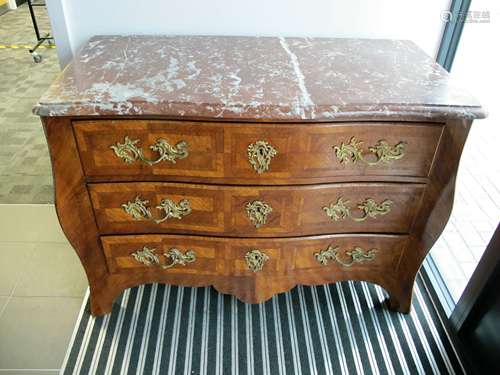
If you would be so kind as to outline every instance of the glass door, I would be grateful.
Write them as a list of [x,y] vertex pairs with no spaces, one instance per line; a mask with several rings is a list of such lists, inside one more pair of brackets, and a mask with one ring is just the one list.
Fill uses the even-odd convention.
[[442,16],[443,22],[447,22],[438,61],[450,70],[458,85],[467,88],[489,112],[488,118],[474,122],[464,149],[458,173],[454,206],[449,222],[444,232],[431,251],[430,267],[438,271],[446,288],[441,294],[448,315],[451,315],[495,230],[500,218],[500,117],[499,90],[500,84],[498,70],[500,66],[500,49],[497,44],[500,33],[500,2],[491,0],[473,0],[467,9],[467,1],[452,1],[452,13],[444,12]]

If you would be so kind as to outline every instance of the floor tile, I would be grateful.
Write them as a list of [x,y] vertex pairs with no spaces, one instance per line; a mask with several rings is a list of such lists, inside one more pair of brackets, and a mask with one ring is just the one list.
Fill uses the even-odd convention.
[[477,264],[474,260],[474,262],[460,262],[460,266],[466,278],[466,280],[469,280],[471,277],[477,266]]
[[[484,244],[488,244],[490,241],[495,231],[494,228],[493,230],[481,232],[479,232],[479,234],[483,240],[484,242]],[[486,245],[484,245],[482,246],[479,247],[486,248]],[[473,247],[475,246],[470,246]]]
[[0,318],[0,330],[1,334],[0,347],[0,362],[2,368],[15,369],[57,369],[61,366],[80,308],[83,298],[21,297],[13,297],[9,302],[4,312]]
[[2,296],[0,296],[0,318],[2,314],[10,297]]
[[50,204],[51,205],[33,205],[36,206],[40,206],[37,210],[37,214],[40,220],[44,224],[39,227],[39,231],[37,239],[38,242],[59,242],[68,244],[69,243],[63,232],[58,220],[56,210],[54,205]]
[[59,225],[54,205],[28,204],[0,204],[0,242],[57,242],[68,243]]
[[449,277],[447,278],[446,279],[446,284],[452,296],[455,301],[458,301],[460,297],[462,294],[467,282],[467,280],[463,277],[459,279],[454,279]]
[[64,297],[83,297],[88,285],[87,279],[78,257],[70,245],[62,243],[47,243],[45,242],[36,244],[29,262],[23,268],[23,273],[14,291],[14,296],[41,296]]
[[471,251],[475,258],[477,264],[479,262],[484,253],[485,249],[485,247],[483,246],[471,246]]
[[0,217],[1,241],[6,242],[20,242],[18,241],[32,242],[36,241],[40,230],[39,226],[44,224],[36,216],[37,209],[32,205],[18,205],[2,204],[0,207]]
[[21,276],[24,271],[24,266],[29,263],[30,258],[33,254],[34,243],[8,243],[0,242],[0,296],[8,296],[10,295]]
[[437,266],[445,280],[452,279],[465,279],[465,276],[460,266],[460,263],[449,254],[445,256],[442,255],[446,253],[444,248],[441,252],[440,256],[435,258],[437,261]]

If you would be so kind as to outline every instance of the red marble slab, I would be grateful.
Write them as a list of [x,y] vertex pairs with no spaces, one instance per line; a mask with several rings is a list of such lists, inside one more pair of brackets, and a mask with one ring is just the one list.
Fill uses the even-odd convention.
[[378,118],[404,117],[433,118],[483,118],[486,114],[477,101],[466,92],[457,87],[451,76],[412,42],[399,40],[308,38],[184,36],[96,36],[89,41],[60,75],[34,108],[34,113],[43,116],[143,115],[196,118],[205,119],[295,121],[331,121],[336,119],[373,117]]

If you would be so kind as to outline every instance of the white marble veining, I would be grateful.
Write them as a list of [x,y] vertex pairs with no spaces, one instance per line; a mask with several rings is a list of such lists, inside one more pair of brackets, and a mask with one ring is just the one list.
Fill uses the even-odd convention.
[[372,117],[377,118],[406,117],[429,118],[480,118],[485,116],[484,110],[468,93],[457,87],[448,73],[410,41],[354,39],[260,37],[144,36],[99,36],[93,38],[81,51],[40,100],[33,112],[41,116],[146,115],[159,115],[171,117],[242,119],[268,119],[278,121],[326,121],[338,119]]

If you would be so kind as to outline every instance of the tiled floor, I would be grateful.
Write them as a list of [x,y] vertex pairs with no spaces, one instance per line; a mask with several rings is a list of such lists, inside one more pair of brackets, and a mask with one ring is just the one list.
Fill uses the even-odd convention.
[[[52,180],[49,158],[44,136],[40,121],[37,117],[31,114],[32,107],[53,80],[59,71],[59,67],[55,49],[41,49],[40,53],[43,57],[43,63],[35,64],[27,49],[19,49],[1,48],[0,53],[0,203],[49,203],[53,201]],[[10,11],[0,16],[0,45],[32,45],[36,39],[33,30],[27,6],[23,5],[15,11]],[[36,7],[40,27],[42,31],[49,31],[49,21],[44,8]]]
[[[53,205],[0,205],[0,375],[13,374],[56,374],[62,362],[87,286],[86,278],[73,251],[59,228]],[[35,64],[26,49],[0,49],[0,203],[43,203],[52,202],[53,187],[48,153],[39,119],[31,114],[31,108],[59,71],[55,50],[44,49],[39,52],[45,58],[41,64]],[[24,5],[19,9],[0,16],[0,45],[32,44],[35,39],[27,9]],[[48,30],[48,20],[43,8],[37,8],[42,30]]]
[[62,363],[87,286],[87,281],[78,259],[59,228],[53,205],[0,205],[0,226],[1,230],[0,247],[0,375],[9,374],[20,374],[19,370],[25,370],[27,374],[56,374]]

